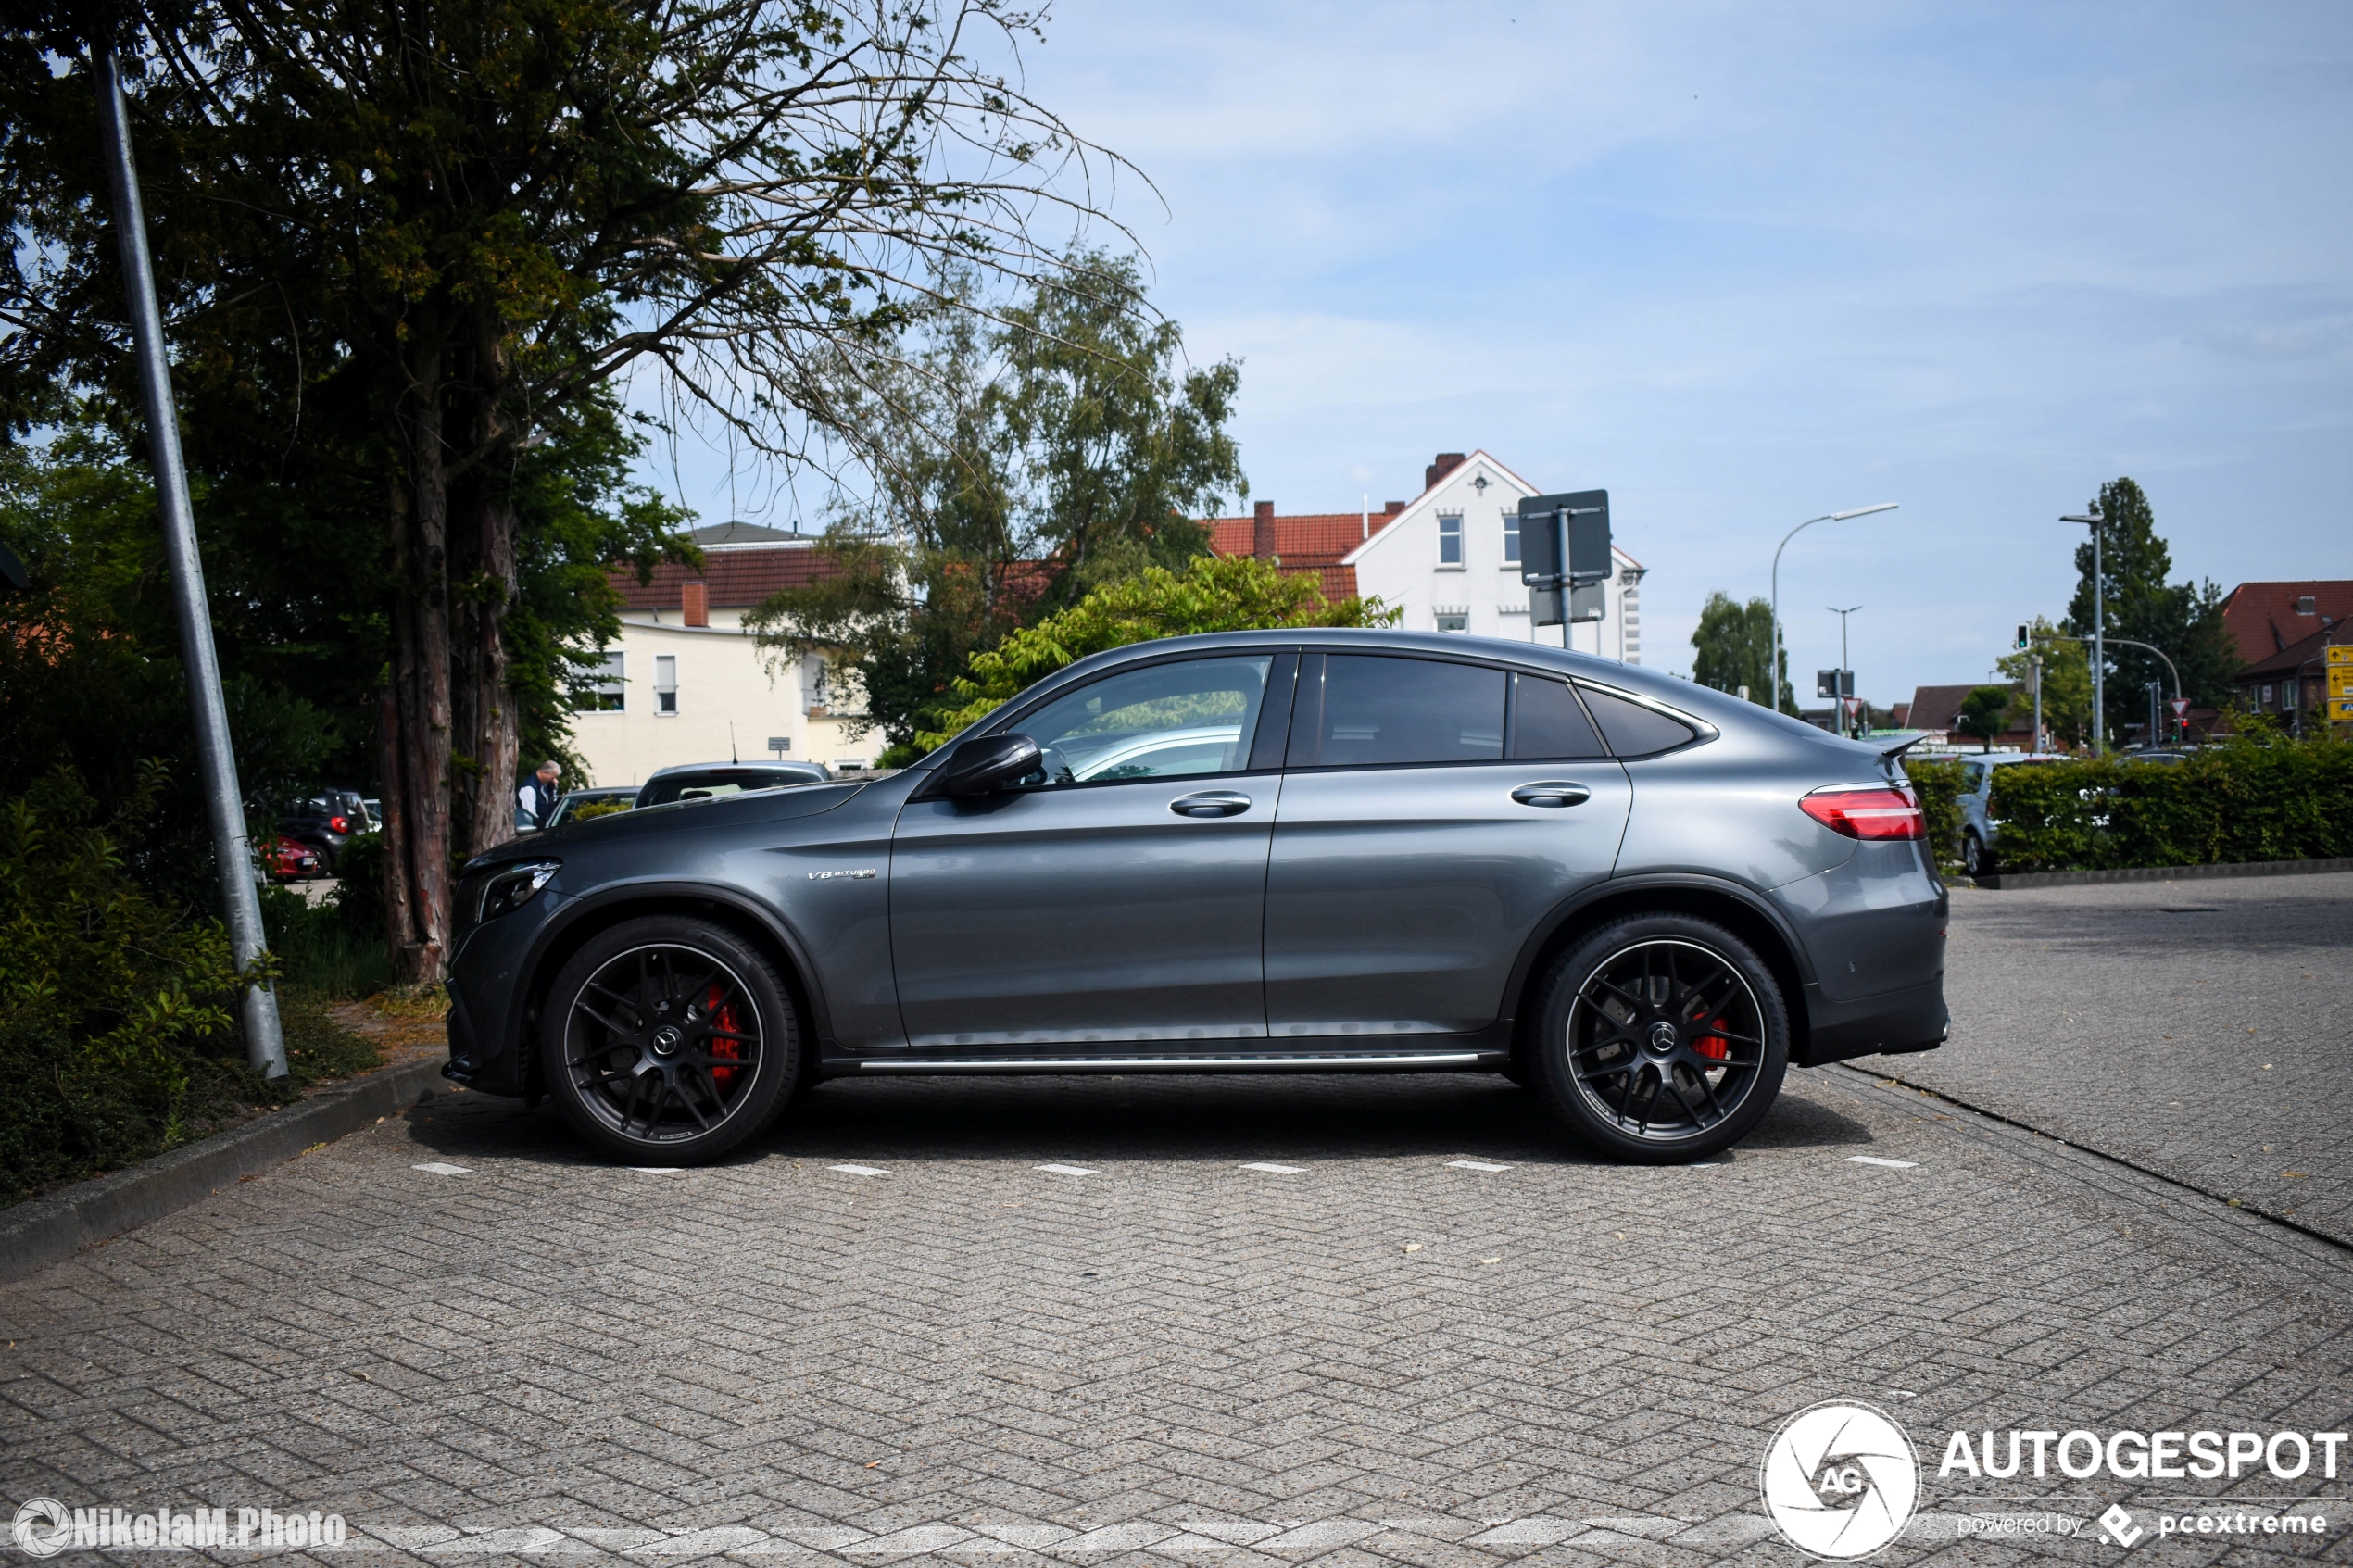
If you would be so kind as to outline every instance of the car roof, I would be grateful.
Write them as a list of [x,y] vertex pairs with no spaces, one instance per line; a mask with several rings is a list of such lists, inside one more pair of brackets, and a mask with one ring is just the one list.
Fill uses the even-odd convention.
[[682,774],[707,773],[725,773],[736,771],[774,771],[781,769],[821,770],[822,764],[811,761],[788,759],[784,761],[726,762],[712,762],[673,765],[657,770],[648,775],[646,784]]

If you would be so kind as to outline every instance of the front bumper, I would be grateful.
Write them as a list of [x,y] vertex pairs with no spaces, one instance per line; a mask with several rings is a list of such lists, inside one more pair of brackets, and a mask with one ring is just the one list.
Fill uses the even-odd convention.
[[530,1093],[526,982],[534,946],[565,902],[544,892],[520,909],[472,929],[464,938],[450,967],[447,987],[451,1004],[446,1019],[449,1058],[443,1075],[470,1087],[493,1094],[522,1096]]

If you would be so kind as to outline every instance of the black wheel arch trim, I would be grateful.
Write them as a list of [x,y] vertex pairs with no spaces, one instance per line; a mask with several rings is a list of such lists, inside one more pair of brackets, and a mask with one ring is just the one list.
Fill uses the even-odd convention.
[[[1733,880],[1694,872],[1653,872],[1604,879],[1580,890],[1555,907],[1531,932],[1515,963],[1504,988],[1504,1022],[1519,1019],[1526,1011],[1525,1004],[1539,964],[1554,950],[1562,933],[1595,906],[1646,893],[1671,892],[1703,895],[1732,901],[1766,924],[1785,950],[1794,981],[1784,998],[1793,1035],[1792,1064],[1806,1064],[1803,1045],[1810,1035],[1809,998],[1817,984],[1807,949],[1786,916],[1757,890]],[[1760,954],[1769,964],[1774,955]]]
[[528,1089],[535,1085],[536,1054],[526,1038],[526,1024],[535,1014],[547,983],[551,983],[556,966],[579,945],[563,939],[587,920],[618,912],[626,919],[628,906],[699,903],[750,920],[786,957],[786,981],[798,1002],[808,1010],[809,1041],[805,1049],[813,1060],[817,1042],[831,1036],[829,1010],[805,945],[782,913],[738,891],[704,883],[667,879],[614,884],[568,903],[535,934],[521,965],[522,982],[517,987],[518,1004],[510,1010],[504,1031],[519,1080]]

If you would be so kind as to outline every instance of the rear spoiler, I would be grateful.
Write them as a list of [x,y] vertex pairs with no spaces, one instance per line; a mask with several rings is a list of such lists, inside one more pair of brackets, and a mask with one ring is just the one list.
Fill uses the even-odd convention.
[[1881,749],[1879,759],[1892,779],[1896,774],[1906,752],[1929,737],[1924,732],[1891,743]]

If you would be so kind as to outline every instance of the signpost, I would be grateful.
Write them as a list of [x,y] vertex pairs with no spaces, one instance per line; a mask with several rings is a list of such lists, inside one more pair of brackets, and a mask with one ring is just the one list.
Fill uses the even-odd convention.
[[1564,647],[1568,644],[1567,624],[1604,620],[1605,585],[1612,574],[1611,542],[1607,491],[1596,490],[1522,498],[1519,504],[1522,580],[1530,590],[1531,622],[1537,626],[1564,624]]
[[1837,703],[1842,716],[1839,733],[1843,734],[1850,732],[1856,707],[1854,692],[1855,681],[1852,670],[1840,669],[1817,671],[1817,696],[1833,699]]
[[789,736],[772,736],[767,738],[767,748],[775,754],[778,759],[782,760],[786,752],[790,749],[792,742]]
[[2332,722],[2353,723],[2353,646],[2335,646],[2325,648],[2328,715]]

